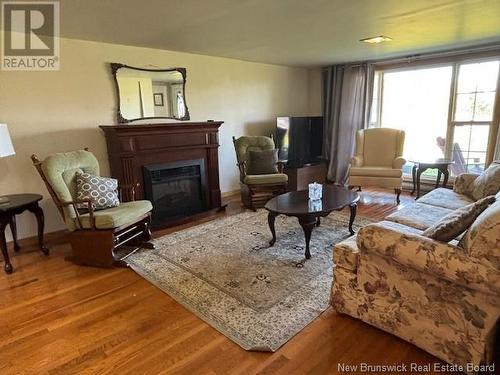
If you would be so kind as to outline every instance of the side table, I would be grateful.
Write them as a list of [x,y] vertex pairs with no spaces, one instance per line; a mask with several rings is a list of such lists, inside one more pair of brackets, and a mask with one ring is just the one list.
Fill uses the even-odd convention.
[[31,212],[36,216],[38,228],[38,245],[43,254],[48,255],[50,251],[44,245],[43,239],[44,227],[44,214],[38,203],[43,197],[38,194],[15,194],[3,196],[8,199],[8,201],[0,204],[0,246],[4,260],[4,269],[7,274],[12,273],[13,269],[12,265],[10,262],[5,235],[5,230],[8,224],[9,225],[12,233],[14,249],[17,252],[21,249],[17,241],[17,232],[15,216],[22,213],[27,210]]
[[449,173],[448,166],[454,163],[452,160],[446,159],[437,159],[432,161],[428,161],[410,160],[413,165],[412,171],[413,189],[410,195],[413,195],[416,189],[416,199],[420,198],[420,183],[421,175],[428,169],[437,169],[438,173],[435,186],[437,188],[439,185],[441,178],[443,174],[444,178],[442,186],[445,187],[448,181]]

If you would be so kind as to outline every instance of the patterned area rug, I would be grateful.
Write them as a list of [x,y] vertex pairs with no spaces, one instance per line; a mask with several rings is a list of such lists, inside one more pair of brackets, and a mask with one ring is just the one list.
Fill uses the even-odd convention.
[[[128,261],[134,270],[246,350],[265,351],[275,351],[324,311],[328,307],[332,277],[332,246],[349,236],[347,215],[341,212],[335,212],[322,219],[321,225],[313,230],[311,242],[311,260],[304,261],[304,234],[296,218],[281,216],[276,217],[277,242],[272,248],[268,244],[271,237],[267,222],[267,212],[262,210],[257,212],[246,212],[210,222],[156,239],[156,250],[144,250],[129,257]],[[358,217],[355,221],[355,231],[371,221]]]

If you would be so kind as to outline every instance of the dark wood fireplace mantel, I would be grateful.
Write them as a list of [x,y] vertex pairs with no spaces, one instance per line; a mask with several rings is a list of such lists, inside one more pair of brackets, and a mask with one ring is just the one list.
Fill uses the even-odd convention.
[[[106,138],[109,160],[111,171],[111,175],[119,180],[121,184],[136,184],[136,199],[145,199],[143,167],[148,165],[177,162],[198,159],[203,159],[205,168],[206,193],[207,210],[211,210],[221,208],[221,195],[219,182],[218,159],[218,129],[223,122],[217,121],[209,121],[205,122],[190,122],[126,125],[104,125],[100,127],[104,132]],[[131,196],[123,196],[124,201],[130,200]]]

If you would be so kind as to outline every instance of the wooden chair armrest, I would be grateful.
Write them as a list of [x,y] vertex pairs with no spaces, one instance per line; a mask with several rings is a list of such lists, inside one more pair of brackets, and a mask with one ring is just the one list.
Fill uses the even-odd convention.
[[121,202],[122,200],[123,191],[129,191],[131,195],[131,201],[135,201],[135,199],[136,193],[135,188],[139,186],[139,183],[136,183],[132,184],[121,184],[118,186],[119,192],[119,198]]
[[283,173],[285,165],[286,165],[286,162],[282,161],[278,161],[277,163],[278,171],[279,173]]
[[77,205],[82,204],[86,204],[87,206],[88,211],[91,225],[91,228],[96,229],[93,202],[91,199],[84,199],[80,200],[75,200],[71,201],[61,202],[61,206],[67,206],[71,205],[73,208],[75,212],[79,228],[80,229],[84,229],[82,224],[81,221]]
[[242,180],[246,175],[246,162],[244,161],[242,162],[238,162],[237,165],[239,169]]

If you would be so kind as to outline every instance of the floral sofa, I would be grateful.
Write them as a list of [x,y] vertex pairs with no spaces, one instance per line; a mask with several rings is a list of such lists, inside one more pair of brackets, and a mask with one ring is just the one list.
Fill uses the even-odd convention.
[[453,190],[441,188],[432,191],[413,204],[387,217],[384,221],[366,226],[359,230],[358,234],[334,246],[334,282],[332,288],[331,303],[336,311],[350,315],[406,340],[449,363],[464,366],[491,363],[496,332],[499,325],[500,309],[500,194],[497,187],[496,201],[483,211],[461,238],[446,244],[423,236],[422,232],[453,210],[475,201],[469,187],[477,175],[464,174],[458,177]]

